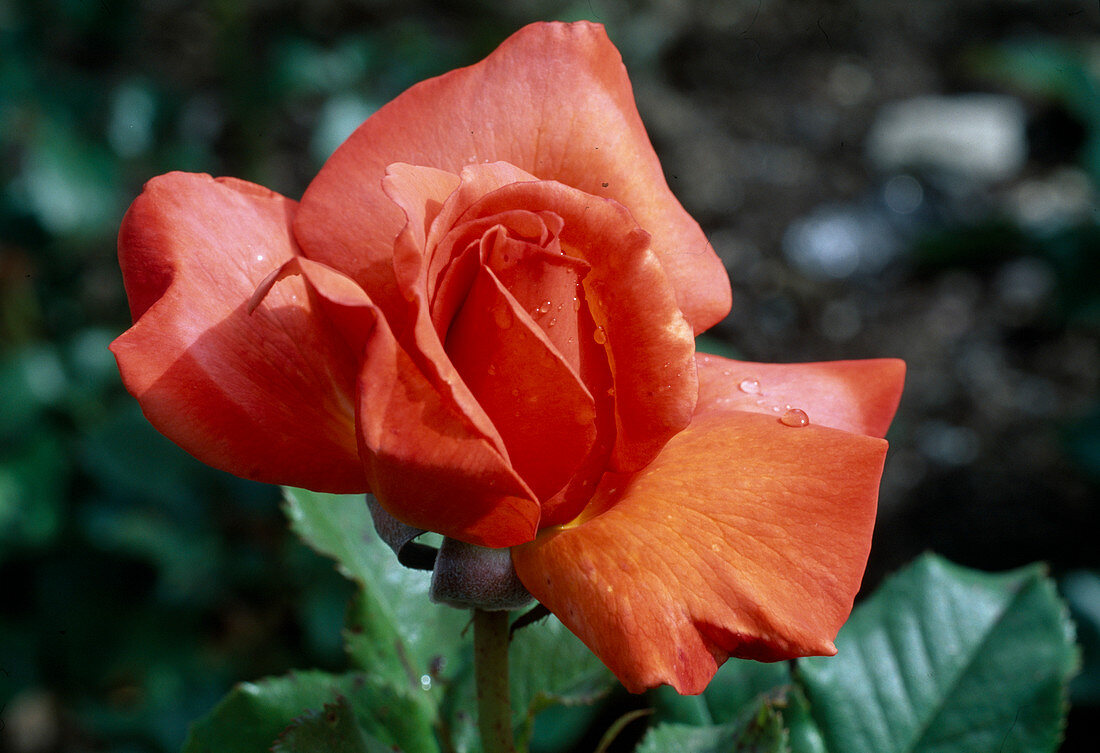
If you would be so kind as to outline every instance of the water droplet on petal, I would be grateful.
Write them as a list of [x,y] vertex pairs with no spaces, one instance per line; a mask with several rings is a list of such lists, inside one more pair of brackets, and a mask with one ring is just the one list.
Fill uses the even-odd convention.
[[739,388],[743,393],[755,395],[760,393],[761,387],[759,381],[754,378],[748,378],[743,380],[739,384]]
[[261,254],[258,254],[256,257],[256,261],[259,262],[263,262],[265,257]]
[[552,301],[547,300],[538,307],[538,311],[543,314],[548,313],[552,306]]
[[492,376],[496,374],[496,369],[495,365],[491,364],[490,364],[487,371],[490,376]]
[[810,423],[809,418],[806,412],[797,408],[788,408],[780,418],[780,422],[787,426],[795,428],[805,427]]
[[581,303],[578,297],[574,296],[572,300],[572,305],[574,312],[579,311],[581,307]]
[[606,334],[602,326],[597,326],[593,334],[593,338],[596,343],[601,345],[605,344],[607,339]]
[[556,322],[556,318],[551,318],[547,325],[547,327],[551,327],[555,326]]

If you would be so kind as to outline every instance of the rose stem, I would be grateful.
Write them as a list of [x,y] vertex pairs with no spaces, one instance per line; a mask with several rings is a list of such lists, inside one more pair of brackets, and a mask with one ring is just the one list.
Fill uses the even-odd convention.
[[474,610],[474,643],[479,729],[485,753],[515,753],[511,713],[508,660],[509,634],[509,611],[497,611]]

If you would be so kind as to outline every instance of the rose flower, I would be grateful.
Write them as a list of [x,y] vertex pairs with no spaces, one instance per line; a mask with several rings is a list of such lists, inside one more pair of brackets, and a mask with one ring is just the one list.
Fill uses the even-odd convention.
[[298,202],[241,180],[175,172],[151,180],[123,218],[118,251],[134,325],[112,344],[124,382],[155,427],[200,460],[246,478],[336,493],[368,493],[395,523],[480,547],[506,550],[524,587],[585,642],[632,691],[667,682],[683,692],[699,692],[729,655],[769,660],[835,652],[832,640],[851,609],[868,554],[888,426],[899,399],[904,367],[895,360],[791,365],[754,364],[694,353],[694,335],[723,319],[731,307],[728,277],[702,232],[671,194],[641,122],[621,58],[598,24],[528,25],[478,64],[420,83],[376,112],[335,152]]

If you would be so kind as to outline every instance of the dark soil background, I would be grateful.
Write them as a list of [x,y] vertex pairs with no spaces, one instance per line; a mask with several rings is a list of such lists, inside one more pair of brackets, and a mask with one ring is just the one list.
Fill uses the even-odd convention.
[[917,554],[932,549],[963,565],[996,571],[1045,560],[1068,598],[1085,652],[1084,672],[1073,684],[1065,751],[1095,750],[1100,699],[1100,499],[1100,10],[1096,3],[1064,0],[817,0],[479,1],[0,0],[0,749],[15,751],[178,751],[189,722],[209,709],[233,682],[309,665],[340,666],[339,628],[349,588],[328,564],[289,537],[274,491],[202,468],[152,431],[121,387],[105,345],[129,324],[113,240],[121,215],[146,178],[175,168],[243,177],[297,198],[332,148],[376,107],[423,77],[476,61],[523,23],[557,18],[601,20],[623,53],[643,116],[674,191],[707,232],[734,281],[734,308],[702,347],[746,360],[798,361],[897,356],[910,365],[906,391],[894,426],[865,591]]

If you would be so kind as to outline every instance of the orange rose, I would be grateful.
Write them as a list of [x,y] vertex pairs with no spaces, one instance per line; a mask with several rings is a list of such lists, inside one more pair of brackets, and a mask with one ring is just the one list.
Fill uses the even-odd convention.
[[632,691],[663,682],[698,693],[727,655],[772,659],[833,651],[831,640],[849,612],[866,561],[885,446],[882,439],[900,395],[903,366],[895,360],[776,367],[695,355],[693,337],[729,312],[729,281],[703,234],[670,193],[637,113],[622,61],[598,24],[533,24],[514,35],[483,62],[416,85],[370,117],[329,160],[299,203],[244,181],[174,173],[151,180],[122,221],[120,259],[135,324],[112,344],[126,385],[156,427],[202,461],[248,478],[332,492],[370,492],[395,520],[470,544],[510,550],[522,584],[587,643]]

